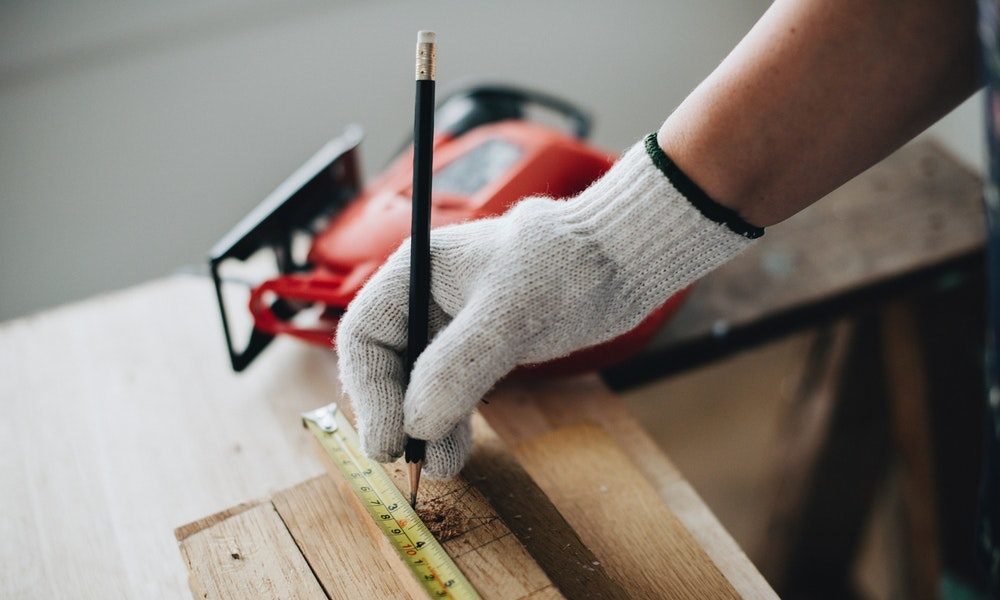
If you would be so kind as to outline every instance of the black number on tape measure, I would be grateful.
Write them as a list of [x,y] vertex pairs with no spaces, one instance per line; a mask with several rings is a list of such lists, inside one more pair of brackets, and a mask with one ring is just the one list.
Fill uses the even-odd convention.
[[368,468],[370,469],[366,469],[362,472],[366,475],[371,475],[372,473],[372,469]]
[[395,535],[399,535],[402,533],[401,529],[397,528],[395,528],[391,530],[391,533]]
[[444,597],[448,595],[448,592],[445,590],[440,590],[436,592],[436,595],[440,597]]
[[393,503],[393,504],[386,506],[387,510],[392,511],[396,510],[398,507],[398,503]]
[[361,486],[359,491],[366,492],[370,491],[370,488],[367,486]]
[[455,580],[451,579],[450,579],[443,584],[447,587],[450,587],[454,585],[455,584]]
[[427,574],[423,576],[426,581],[433,581],[435,578],[436,577],[432,574]]
[[426,543],[422,541],[418,541],[417,543],[416,541],[416,548],[418,549],[422,548],[425,544]]
[[387,514],[381,514],[379,515],[382,520],[387,520],[391,519],[391,515]]

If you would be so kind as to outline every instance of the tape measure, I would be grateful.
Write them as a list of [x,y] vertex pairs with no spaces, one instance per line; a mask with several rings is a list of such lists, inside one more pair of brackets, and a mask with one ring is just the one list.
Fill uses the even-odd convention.
[[479,595],[445,550],[428,529],[381,466],[362,455],[356,433],[344,414],[338,410],[336,404],[329,405],[303,414],[303,424],[313,433],[382,532],[399,554],[400,558],[431,598],[479,599]]

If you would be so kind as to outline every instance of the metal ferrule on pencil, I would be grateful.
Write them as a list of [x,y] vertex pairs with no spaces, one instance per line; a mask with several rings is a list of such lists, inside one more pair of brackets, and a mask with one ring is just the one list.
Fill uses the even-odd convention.
[[435,80],[436,74],[436,51],[434,42],[418,42],[416,45],[416,80]]

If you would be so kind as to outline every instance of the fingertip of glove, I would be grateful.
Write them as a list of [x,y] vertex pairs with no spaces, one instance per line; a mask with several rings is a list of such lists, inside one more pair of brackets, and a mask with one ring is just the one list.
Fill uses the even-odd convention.
[[366,434],[362,432],[360,441],[362,452],[370,459],[380,463],[390,463],[402,456],[405,442],[405,437],[401,434],[397,436],[390,436],[396,439],[391,439],[385,436],[381,437],[371,434]]
[[433,479],[447,479],[455,476],[461,471],[471,452],[473,443],[470,421],[466,419],[453,428],[450,434],[438,441],[429,443],[427,449],[426,461],[424,471]]
[[461,465],[456,468],[452,468],[448,467],[442,468],[438,466],[425,465],[422,474],[431,480],[442,481],[455,478],[461,472]]
[[445,437],[454,426],[453,422],[439,418],[431,418],[424,414],[417,414],[415,417],[407,418],[404,422],[404,428],[409,436],[415,438],[430,441],[438,441]]
[[433,453],[429,452],[424,467],[424,472],[430,479],[441,480],[449,479],[458,475],[464,466],[467,456],[459,453]]
[[371,448],[364,444],[362,444],[362,450],[367,457],[372,460],[382,464],[394,462],[396,460],[402,455],[402,452],[395,452],[382,448]]

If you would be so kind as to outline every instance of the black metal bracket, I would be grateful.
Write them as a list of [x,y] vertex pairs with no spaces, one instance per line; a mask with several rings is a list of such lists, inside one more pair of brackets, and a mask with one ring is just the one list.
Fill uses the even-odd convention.
[[[303,270],[310,265],[297,263],[292,252],[293,237],[298,231],[314,235],[319,222],[344,206],[360,192],[362,183],[357,149],[363,137],[362,128],[353,126],[328,143],[285,181],[220,240],[209,253],[209,266],[216,293],[229,355],[233,369],[238,372],[243,370],[272,342],[272,335],[254,328],[245,347],[241,349],[235,347],[232,332],[233,325],[226,309],[222,290],[223,278],[219,270],[223,262],[229,260],[245,261],[261,249],[270,249],[276,258],[278,270],[284,274]],[[298,311],[298,307],[279,301],[271,308],[279,318],[289,319]]]

